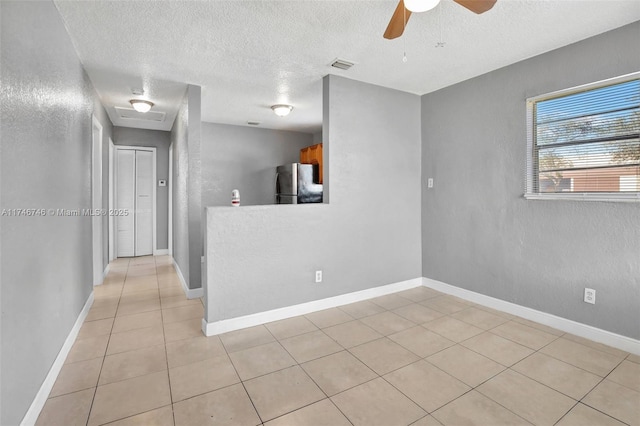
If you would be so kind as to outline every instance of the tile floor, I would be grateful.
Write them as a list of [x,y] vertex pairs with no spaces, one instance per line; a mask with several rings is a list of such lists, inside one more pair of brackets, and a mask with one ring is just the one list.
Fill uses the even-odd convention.
[[105,283],[95,289],[95,301],[44,408],[37,425],[266,425],[270,426],[299,425],[507,425],[640,425],[640,357],[424,288],[418,288],[341,307],[208,338],[201,335],[202,301],[185,299],[169,257],[121,259],[113,263]]

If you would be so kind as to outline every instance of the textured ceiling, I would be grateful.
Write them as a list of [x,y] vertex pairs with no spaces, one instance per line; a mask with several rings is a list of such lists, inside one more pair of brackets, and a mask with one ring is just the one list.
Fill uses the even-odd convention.
[[[396,6],[397,1],[242,1],[76,1],[56,0],[56,4],[81,59],[115,125],[169,130],[187,83],[202,86],[202,116],[204,121],[240,125],[250,121],[262,122],[260,127],[310,132],[320,131],[322,116],[322,77],[327,74],[337,74],[353,79],[421,95],[640,19],[640,0],[499,0],[493,9],[479,16],[448,0],[432,11],[412,15],[403,37],[389,41],[381,37]],[[132,88],[145,88],[145,96],[157,104],[153,110],[167,112],[166,123],[154,124],[116,118],[113,106],[128,107]],[[295,107],[287,118],[275,117],[269,106],[284,102]],[[329,65],[337,57],[357,63],[349,72],[333,69]],[[445,47],[435,47],[440,40]],[[402,60],[404,50],[408,61]]]

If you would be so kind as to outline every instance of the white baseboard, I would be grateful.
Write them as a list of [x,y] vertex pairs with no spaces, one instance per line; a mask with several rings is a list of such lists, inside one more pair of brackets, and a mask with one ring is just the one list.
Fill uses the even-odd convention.
[[199,298],[204,296],[204,292],[202,287],[194,289],[190,289],[185,279],[177,262],[173,259],[172,259],[174,267],[179,278],[184,292],[187,299],[192,299]]
[[65,341],[54,362],[41,386],[32,403],[20,424],[22,426],[31,426],[35,424],[41,412],[69,353],[94,301],[94,293],[92,291],[87,300],[75,323]]
[[153,253],[154,256],[169,255],[169,250],[167,249],[155,249]]
[[361,301],[421,286],[422,282],[421,277],[409,280],[364,290],[327,298],[300,304],[229,319],[208,323],[203,318],[202,323],[202,330],[206,336],[212,336],[244,328],[250,327],[314,312]]
[[423,285],[438,291],[448,294],[488,307],[527,319],[569,333],[632,353],[640,355],[640,341],[578,322],[533,309],[495,298],[478,293],[428,278],[422,278]]

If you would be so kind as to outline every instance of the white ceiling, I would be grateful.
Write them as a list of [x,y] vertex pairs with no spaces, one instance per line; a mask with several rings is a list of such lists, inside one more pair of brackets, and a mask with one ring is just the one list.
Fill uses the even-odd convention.
[[[332,74],[421,95],[588,37],[640,20],[640,0],[498,0],[493,9],[478,16],[450,0],[445,0],[433,11],[412,15],[403,37],[390,41],[381,37],[398,1],[328,1],[324,0],[264,1],[81,1],[55,0],[80,57],[115,125],[170,130],[187,83],[202,86],[202,119],[208,122],[244,125],[249,121],[260,121],[261,127],[313,133],[320,130],[322,117],[322,76]],[[114,107],[128,107],[132,88],[145,88],[145,96],[156,104],[153,110],[167,113],[163,124],[117,118]],[[295,107],[287,118],[275,117],[269,106],[284,102]],[[353,61],[357,64],[347,72],[328,66],[336,57]],[[441,32],[445,47],[435,47]],[[408,60],[403,62],[403,50]]]

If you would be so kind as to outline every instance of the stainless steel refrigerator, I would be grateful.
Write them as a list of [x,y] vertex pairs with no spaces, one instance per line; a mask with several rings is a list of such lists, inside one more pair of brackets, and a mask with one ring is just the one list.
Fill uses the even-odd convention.
[[275,191],[276,197],[276,204],[292,204],[315,203],[322,203],[323,189],[323,185],[314,182],[314,165],[309,164],[291,163],[284,165],[278,166],[276,170],[276,186]]

